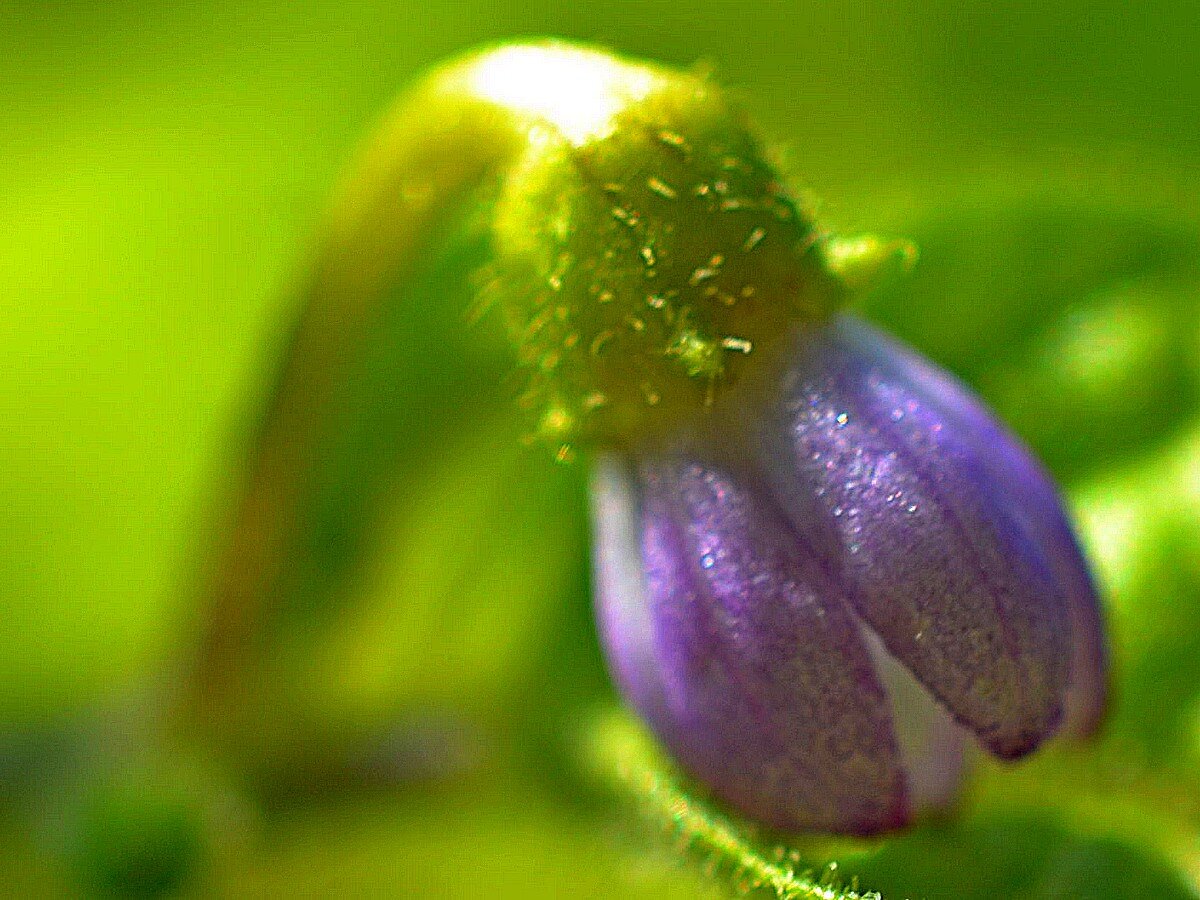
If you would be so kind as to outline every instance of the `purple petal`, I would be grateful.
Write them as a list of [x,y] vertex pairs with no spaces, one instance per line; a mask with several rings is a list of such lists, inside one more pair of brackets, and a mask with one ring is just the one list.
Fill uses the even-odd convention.
[[911,350],[858,320],[847,319],[843,326],[862,346],[873,342],[885,347],[899,378],[907,378],[914,392],[920,394],[928,406],[936,408],[962,437],[971,442],[995,484],[994,497],[1022,527],[1031,542],[1042,547],[1057,584],[1067,599],[1073,640],[1069,687],[1065,703],[1064,731],[1083,737],[1097,730],[1106,708],[1108,660],[1103,617],[1094,579],[1082,553],[1056,487],[1048,472],[1024,445],[985,410],[980,400],[960,383]]
[[985,447],[897,362],[893,348],[865,327],[843,318],[820,332],[800,335],[767,407],[751,419],[761,462],[794,528],[811,542],[847,594],[854,609],[880,637],[888,649],[995,754],[1008,758],[1028,753],[1060,725],[1072,650],[1066,595],[1041,543],[1023,516],[1013,515],[1017,502],[1008,469],[993,458],[1017,447],[1009,437]]
[[601,466],[596,482],[597,576],[602,636],[620,686],[688,771],[738,811],[776,828],[871,832],[901,825],[911,814],[885,695],[853,617],[791,531],[761,495],[716,466],[659,457],[643,465],[637,477],[610,462]]

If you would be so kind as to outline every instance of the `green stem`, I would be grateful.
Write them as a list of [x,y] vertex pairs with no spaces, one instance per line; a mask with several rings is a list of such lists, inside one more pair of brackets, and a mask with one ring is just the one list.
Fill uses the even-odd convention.
[[306,524],[302,506],[321,462],[320,449],[341,388],[385,300],[420,265],[440,222],[452,217],[481,184],[506,166],[523,145],[522,122],[490,103],[461,90],[457,67],[437,74],[402,100],[367,146],[338,193],[324,237],[320,241],[299,301],[300,319],[291,336],[265,413],[256,430],[228,533],[213,570],[211,624],[198,662],[197,687],[205,691],[236,676],[243,656],[271,615],[283,569],[295,557]]
[[680,777],[660,755],[645,732],[624,713],[612,712],[596,719],[585,741],[584,752],[595,778],[625,804],[636,808],[650,827],[665,832],[707,868],[727,873],[733,883],[745,890],[768,891],[781,900],[882,900],[879,894],[840,886],[834,880],[835,867],[826,868],[824,876],[813,877],[810,869],[800,868],[803,861],[797,851],[760,841],[749,826],[734,821],[697,798],[685,788]]

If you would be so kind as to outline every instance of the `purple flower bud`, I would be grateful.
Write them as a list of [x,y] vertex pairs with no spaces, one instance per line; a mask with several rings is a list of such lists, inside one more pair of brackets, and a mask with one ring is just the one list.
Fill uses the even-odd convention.
[[868,833],[899,827],[924,810],[951,802],[961,777],[966,736],[1003,759],[1027,754],[1064,726],[1079,733],[1093,729],[1103,709],[1106,659],[1096,594],[1053,485],[1035,459],[953,378],[857,320],[843,317],[820,329],[802,329],[770,366],[722,398],[704,424],[636,453],[603,458],[596,474],[597,587],[601,633],[618,684],[688,771],[737,811],[778,829]]

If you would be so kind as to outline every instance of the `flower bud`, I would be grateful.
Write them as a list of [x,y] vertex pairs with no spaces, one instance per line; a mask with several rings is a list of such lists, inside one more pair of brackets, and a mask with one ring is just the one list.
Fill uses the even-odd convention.
[[800,335],[752,387],[732,393],[703,428],[679,431],[667,446],[604,459],[594,483],[596,578],[601,635],[618,685],[688,772],[735,810],[778,829],[870,833],[894,828],[954,802],[964,770],[964,746],[971,740],[1000,759],[1023,757],[1061,731],[1082,735],[1094,730],[1105,706],[1107,655],[1098,595],[1051,481],[1029,453],[953,378],[863,323],[839,316],[828,325]]
[[[496,48],[451,64],[419,83],[373,142],[341,202],[269,415],[233,549],[224,620],[232,624],[214,647],[250,645],[245,625],[295,557],[308,505],[328,467],[327,433],[345,425],[335,406],[390,321],[406,318],[404,283],[436,249],[439,224],[483,221],[490,248],[479,303],[502,312],[539,436],[565,455],[583,439],[603,451],[594,489],[596,579],[601,636],[617,684],[687,771],[733,809],[774,828],[868,833],[891,829],[954,800],[969,739],[1001,759],[1025,756],[1058,732],[1093,731],[1105,708],[1107,653],[1099,598],[1052,482],[1034,458],[954,379],[860,322],[834,315],[848,297],[908,268],[916,256],[908,242],[826,236],[790,196],[745,119],[707,79],[548,42]],[[372,386],[372,403],[387,403],[387,417],[423,434],[423,408],[397,413],[405,385]],[[224,655],[210,652],[210,671],[225,673]]]

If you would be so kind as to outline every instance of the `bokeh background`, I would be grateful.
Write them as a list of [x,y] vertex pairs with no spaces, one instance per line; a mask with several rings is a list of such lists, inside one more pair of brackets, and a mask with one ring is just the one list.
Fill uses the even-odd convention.
[[582,467],[557,467],[518,446],[519,426],[504,412],[487,338],[453,337],[467,289],[455,248],[427,272],[421,304],[388,340],[425,347],[416,363],[387,370],[385,385],[423,426],[367,401],[336,429],[338,469],[314,494],[301,575],[227,701],[202,727],[159,723],[179,692],[203,695],[189,664],[211,618],[202,574],[298,302],[295,288],[340,169],[400,88],[425,66],[484,41],[557,34],[684,66],[702,62],[737,90],[831,226],[911,235],[923,255],[913,279],[868,299],[863,310],[969,380],[1050,464],[1064,484],[1108,592],[1117,666],[1116,704],[1105,740],[1089,751],[1058,750],[1015,772],[984,770],[961,820],[846,853],[842,869],[889,896],[1192,897],[1200,877],[1200,124],[1200,7],[1193,3],[736,2],[725,0],[566,3],[459,0],[296,2],[0,0],[0,895],[33,897],[165,891],[190,896],[722,896],[728,879],[687,863],[673,842],[635,830],[630,805],[583,775],[589,721],[614,704],[590,630]]

